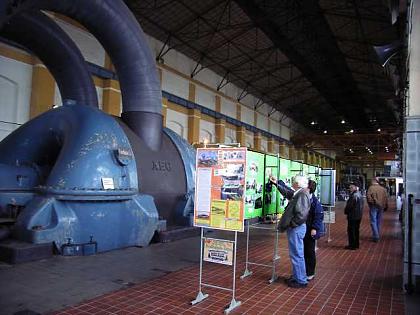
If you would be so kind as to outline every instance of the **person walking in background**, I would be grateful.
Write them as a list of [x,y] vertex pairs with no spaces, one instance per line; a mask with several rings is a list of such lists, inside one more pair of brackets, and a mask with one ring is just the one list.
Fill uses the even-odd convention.
[[348,244],[344,249],[355,250],[359,248],[359,230],[362,217],[363,213],[364,201],[359,189],[360,184],[357,182],[351,182],[349,186],[350,191],[350,195],[345,207],[344,213],[347,215],[348,225],[347,231],[348,237]]
[[373,178],[371,182],[371,186],[370,186],[366,195],[367,200],[370,210],[370,222],[372,230],[372,239],[374,242],[378,242],[380,237],[380,230],[382,215],[383,211],[386,211],[388,207],[388,200],[387,193],[386,189],[379,184],[379,180],[377,178]]
[[316,182],[312,180],[309,180],[308,185],[309,192],[311,197],[311,204],[310,208],[306,222],[306,233],[304,239],[304,255],[306,272],[308,281],[312,280],[315,276],[316,258],[315,248],[316,244],[316,240],[320,238],[320,234],[323,229],[323,220],[324,216],[323,212],[323,208],[319,201],[315,195],[315,193],[317,186]]
[[[282,216],[278,227],[281,233],[287,231],[289,250],[289,255],[292,265],[293,274],[289,279],[285,280],[289,287],[298,288],[302,288],[307,286],[307,279],[304,256],[303,240],[306,233],[306,224],[305,224],[310,207],[310,196],[308,188],[308,178],[298,175],[293,178],[292,184],[293,194],[288,196],[293,198],[291,198]],[[277,182],[274,177],[270,177],[270,181],[279,188],[285,185],[282,181]]]

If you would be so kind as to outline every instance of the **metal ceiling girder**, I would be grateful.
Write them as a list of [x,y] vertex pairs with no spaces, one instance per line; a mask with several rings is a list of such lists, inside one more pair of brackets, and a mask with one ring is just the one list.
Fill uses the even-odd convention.
[[[357,113],[357,111],[347,108],[346,103],[342,104],[342,101],[336,99],[336,93],[331,93],[322,80],[318,78],[319,74],[314,69],[312,65],[308,64],[306,59],[290,44],[290,39],[282,33],[282,30],[272,21],[267,19],[254,0],[235,0],[242,9],[246,12],[259,28],[263,30],[266,34],[298,68],[302,72],[324,97],[328,103],[344,114],[348,120],[352,122],[354,126],[359,126],[366,125],[366,119]],[[363,106],[364,101],[358,90],[349,97],[354,99],[353,103],[359,104]],[[313,13],[321,10],[314,1],[305,1],[305,6],[311,6],[314,8]],[[356,85],[352,78],[341,84],[344,85],[353,85],[353,89],[356,89]],[[345,64],[344,57],[342,63]],[[349,69],[345,70],[350,73]],[[342,73],[340,76],[343,77]]]

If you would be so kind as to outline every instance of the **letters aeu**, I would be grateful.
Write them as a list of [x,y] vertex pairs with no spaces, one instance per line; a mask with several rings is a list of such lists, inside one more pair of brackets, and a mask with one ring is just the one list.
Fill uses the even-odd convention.
[[153,171],[157,171],[170,172],[171,170],[171,163],[168,161],[152,161],[152,169]]

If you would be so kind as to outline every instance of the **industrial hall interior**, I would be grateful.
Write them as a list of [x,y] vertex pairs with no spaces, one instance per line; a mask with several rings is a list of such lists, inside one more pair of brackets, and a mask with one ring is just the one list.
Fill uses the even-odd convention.
[[420,315],[420,0],[0,0],[0,315],[165,314],[257,314]]

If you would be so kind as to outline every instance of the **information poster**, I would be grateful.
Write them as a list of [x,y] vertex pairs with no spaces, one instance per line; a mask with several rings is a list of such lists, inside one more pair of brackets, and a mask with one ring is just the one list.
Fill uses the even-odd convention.
[[324,211],[324,216],[323,223],[331,223],[331,224],[335,223],[335,211]]
[[233,241],[217,239],[209,238],[204,238],[204,247],[203,260],[208,262],[219,263],[219,264],[232,265],[233,263],[233,257],[234,243]]
[[251,151],[247,151],[246,163],[247,167],[246,176],[246,182],[245,205],[245,219],[260,217],[262,216],[262,212],[264,181],[264,154],[256,152]]
[[244,228],[245,189],[246,157],[247,152],[246,148],[197,148],[196,169],[196,190],[194,214],[194,226],[212,228],[217,229],[243,232]]

